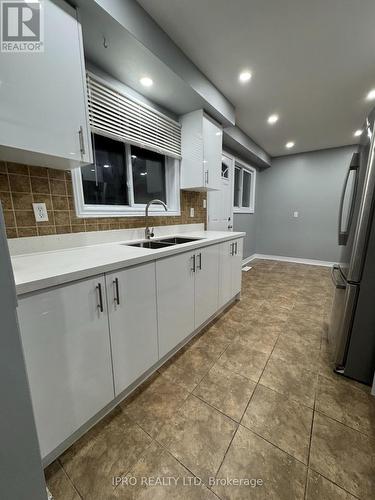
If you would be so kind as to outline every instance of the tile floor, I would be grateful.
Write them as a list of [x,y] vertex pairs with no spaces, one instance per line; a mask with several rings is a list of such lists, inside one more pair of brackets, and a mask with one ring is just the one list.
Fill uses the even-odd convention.
[[[334,374],[328,360],[326,330],[333,292],[327,268],[270,261],[255,261],[251,271],[243,274],[242,300],[231,307],[109,415],[46,469],[47,483],[56,500],[148,499],[153,500],[221,499],[340,500],[375,498],[375,399],[369,395],[369,388]],[[122,482],[115,488],[112,481],[116,476]]]

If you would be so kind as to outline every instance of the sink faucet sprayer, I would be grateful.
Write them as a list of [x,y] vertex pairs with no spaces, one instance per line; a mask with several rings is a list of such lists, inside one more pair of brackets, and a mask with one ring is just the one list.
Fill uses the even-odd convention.
[[154,199],[150,201],[149,201],[146,206],[145,213],[146,220],[145,237],[146,239],[150,239],[154,236],[153,229],[150,228],[148,222],[149,212],[148,214],[149,208],[152,204],[159,204],[163,206],[166,212],[167,210],[167,205],[162,201],[158,199]]

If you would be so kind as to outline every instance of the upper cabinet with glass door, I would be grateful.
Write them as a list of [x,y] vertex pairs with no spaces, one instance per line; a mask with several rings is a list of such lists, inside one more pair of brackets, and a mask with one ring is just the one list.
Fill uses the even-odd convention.
[[204,110],[197,110],[182,116],[180,119],[182,125],[181,134],[181,149],[182,153],[181,170],[181,189],[200,191],[219,190],[221,186],[221,167],[222,145],[222,128],[202,111]]
[[[15,45],[12,41],[7,44],[10,52],[0,52],[0,158],[10,161],[67,169],[81,166],[92,161],[91,146],[87,119],[85,73],[82,45],[81,27],[77,20],[77,13],[73,8],[63,1],[44,0],[43,2],[14,4],[12,9],[26,9],[23,15],[31,16],[35,22],[28,24],[36,33],[27,28],[28,48],[37,47],[34,51],[19,53],[11,50]],[[10,39],[22,43],[22,33],[17,36],[12,31]],[[40,45],[36,44],[40,36]]]

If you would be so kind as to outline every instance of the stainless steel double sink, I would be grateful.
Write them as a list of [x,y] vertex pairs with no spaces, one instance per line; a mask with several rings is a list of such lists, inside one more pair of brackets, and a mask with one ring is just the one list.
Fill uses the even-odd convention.
[[199,240],[202,238],[193,238],[175,237],[171,237],[167,238],[155,240],[145,240],[140,242],[134,243],[125,243],[124,246],[131,246],[143,248],[154,249],[168,248],[170,246],[182,244]]

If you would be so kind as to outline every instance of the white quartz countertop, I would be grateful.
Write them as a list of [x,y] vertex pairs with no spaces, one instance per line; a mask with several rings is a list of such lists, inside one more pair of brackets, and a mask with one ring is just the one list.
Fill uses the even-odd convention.
[[53,286],[111,271],[162,258],[187,251],[194,250],[201,247],[246,236],[244,232],[194,231],[192,232],[174,233],[157,239],[163,239],[174,236],[180,236],[186,238],[201,238],[197,240],[160,249],[154,249],[126,246],[126,244],[141,240],[129,240],[91,245],[60,250],[12,256],[12,261],[17,293],[19,295],[39,290]]

